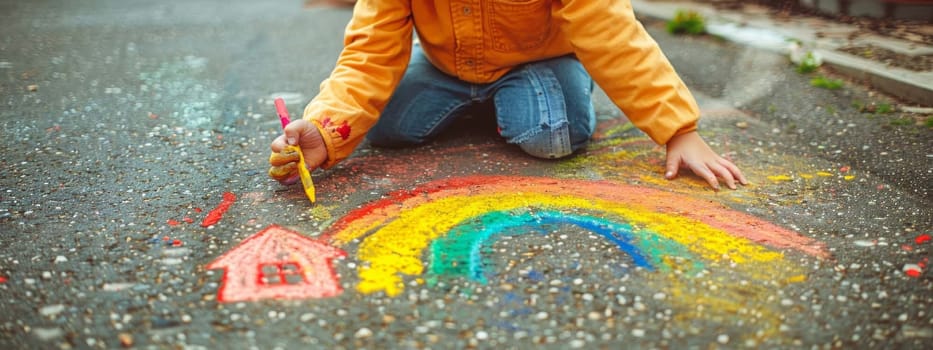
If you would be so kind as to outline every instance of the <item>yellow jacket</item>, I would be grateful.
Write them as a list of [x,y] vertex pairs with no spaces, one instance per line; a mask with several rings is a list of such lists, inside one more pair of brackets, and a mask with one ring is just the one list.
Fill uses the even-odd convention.
[[519,64],[574,53],[595,81],[634,124],[659,144],[665,144],[675,135],[695,130],[699,114],[695,100],[655,42],[636,19],[629,0],[359,0],[346,30],[344,48],[330,77],[320,84],[320,93],[305,107],[303,116],[319,127],[328,149],[327,168],[349,156],[375,122],[404,74],[410,57],[414,29],[427,57],[438,69],[468,82],[487,83],[494,81]]

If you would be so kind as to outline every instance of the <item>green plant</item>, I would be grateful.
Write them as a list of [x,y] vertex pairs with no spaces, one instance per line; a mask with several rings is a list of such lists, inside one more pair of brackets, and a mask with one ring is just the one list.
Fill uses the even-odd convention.
[[877,105],[876,110],[877,113],[884,114],[892,113],[894,112],[894,108],[891,104],[887,103],[881,103]]
[[866,104],[860,101],[855,101],[852,105],[858,112],[862,113],[883,114],[887,114],[894,113],[896,109],[894,105],[884,102],[879,103],[873,102]]
[[819,76],[814,78],[810,82],[811,86],[832,90],[840,89],[843,85],[843,81],[824,77],[823,76]]
[[889,124],[895,126],[902,126],[911,125],[915,123],[914,119],[908,118],[899,118],[891,120]]
[[816,70],[820,65],[819,60],[814,56],[812,52],[807,52],[798,65],[797,64],[796,71],[802,74],[810,73]]
[[705,19],[698,13],[694,11],[688,11],[678,10],[673,19],[667,22],[666,28],[669,33],[674,34],[683,34],[700,35],[706,33]]
[[924,123],[924,125],[928,128],[933,128],[933,116],[929,116],[931,117],[927,117]]

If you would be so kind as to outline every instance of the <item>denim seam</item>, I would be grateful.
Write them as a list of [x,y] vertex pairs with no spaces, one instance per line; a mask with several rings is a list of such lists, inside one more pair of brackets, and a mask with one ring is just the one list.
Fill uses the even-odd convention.
[[562,109],[565,116],[555,123],[550,116],[554,113],[549,104],[550,100],[547,86],[541,85],[545,78],[539,76],[535,69],[529,69],[527,66],[522,68],[524,73],[530,75],[530,80],[534,87],[544,93],[537,98],[539,107],[543,106],[541,113],[547,113],[548,117],[538,123],[532,128],[506,141],[512,144],[519,144],[527,141],[544,131],[543,124],[546,124],[550,130],[558,129],[570,123],[566,115],[566,106]]

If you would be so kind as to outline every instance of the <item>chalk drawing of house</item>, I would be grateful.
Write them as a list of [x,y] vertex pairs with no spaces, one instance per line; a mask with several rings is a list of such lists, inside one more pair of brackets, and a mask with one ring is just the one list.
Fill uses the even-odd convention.
[[217,300],[223,302],[254,301],[262,299],[298,299],[330,297],[340,294],[342,290],[332,264],[334,258],[347,256],[345,252],[324,242],[306,237],[294,231],[275,225],[271,225],[243,241],[238,245],[209,264],[206,269],[225,269]]

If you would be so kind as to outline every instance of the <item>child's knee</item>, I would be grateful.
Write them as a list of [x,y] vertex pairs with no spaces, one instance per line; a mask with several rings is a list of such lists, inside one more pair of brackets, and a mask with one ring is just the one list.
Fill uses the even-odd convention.
[[571,139],[568,125],[554,129],[543,131],[522,142],[517,143],[520,148],[528,154],[537,158],[548,159],[556,159],[566,157],[573,153],[574,149]]

